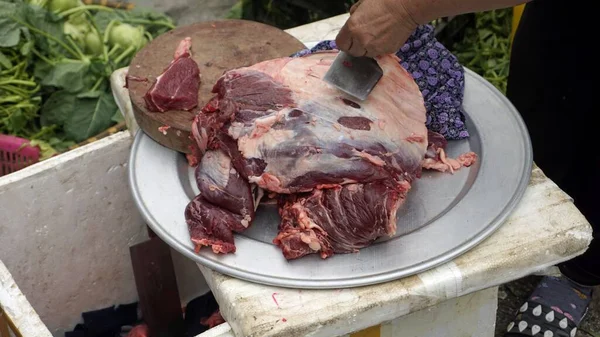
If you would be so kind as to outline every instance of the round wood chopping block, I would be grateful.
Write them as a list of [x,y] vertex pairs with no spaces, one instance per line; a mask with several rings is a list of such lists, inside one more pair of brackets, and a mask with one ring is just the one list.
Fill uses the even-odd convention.
[[[156,38],[139,51],[130,64],[128,72],[128,87],[134,114],[139,127],[150,137],[164,146],[183,153],[189,153],[189,140],[192,120],[213,95],[211,91],[218,78],[225,72],[235,68],[249,66],[265,60],[288,56],[306,47],[301,42],[291,35],[275,27],[252,21],[231,19],[205,22],[179,27]],[[178,111],[152,112],[147,110],[143,97],[156,79],[168,66],[180,41],[187,37],[191,37],[191,50],[193,59],[198,63],[201,76],[198,106],[191,111]]]

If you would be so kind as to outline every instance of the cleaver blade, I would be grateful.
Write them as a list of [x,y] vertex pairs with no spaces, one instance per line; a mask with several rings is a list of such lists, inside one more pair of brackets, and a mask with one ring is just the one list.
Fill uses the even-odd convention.
[[355,57],[344,52],[340,51],[324,77],[323,80],[344,92],[362,101],[366,99],[370,93],[382,76],[383,72],[381,68],[378,64],[375,59],[368,57]]

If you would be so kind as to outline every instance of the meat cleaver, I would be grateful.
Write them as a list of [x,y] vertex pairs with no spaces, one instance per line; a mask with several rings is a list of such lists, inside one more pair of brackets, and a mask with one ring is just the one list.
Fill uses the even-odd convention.
[[355,57],[344,52],[340,51],[324,77],[324,81],[332,85],[342,91],[362,101],[366,99],[370,93],[382,76],[383,72],[381,68],[378,64],[375,59],[368,57]]

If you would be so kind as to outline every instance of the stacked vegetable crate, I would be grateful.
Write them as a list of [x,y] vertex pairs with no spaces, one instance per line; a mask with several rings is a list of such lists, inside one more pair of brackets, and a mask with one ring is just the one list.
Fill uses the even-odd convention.
[[0,134],[15,136],[27,140],[27,145],[39,148],[42,160],[126,127],[110,90],[109,78],[113,71],[128,65],[137,51],[155,37],[175,27],[174,21],[164,14],[134,9],[130,4],[71,0],[0,0]]

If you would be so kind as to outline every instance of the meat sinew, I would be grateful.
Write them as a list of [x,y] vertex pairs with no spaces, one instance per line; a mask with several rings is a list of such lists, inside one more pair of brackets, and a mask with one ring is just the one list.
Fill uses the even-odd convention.
[[174,58],[168,66],[156,79],[145,95],[144,98],[148,110],[154,112],[164,112],[170,110],[190,110],[194,108],[198,105],[198,100],[200,81],[200,73],[198,65],[191,57],[191,38],[187,37],[180,42],[174,54]]
[[339,253],[356,252],[382,236],[393,235],[396,230],[396,212],[405,199],[413,181],[419,178],[423,167],[445,171],[471,165],[476,157],[472,152],[457,159],[447,158],[444,151],[446,142],[444,138],[427,130],[424,101],[417,85],[393,54],[376,59],[383,70],[383,76],[366,101],[357,102],[321,80],[338,52],[327,51],[296,58],[282,58],[262,62],[252,66],[227,71],[213,87],[214,97],[195,118],[192,126],[193,148],[200,162],[195,171],[201,194],[188,204],[185,214],[192,240],[198,250],[203,246],[211,246],[215,253],[235,253],[234,233],[242,232],[251,225],[259,198],[254,193],[263,190],[278,196],[281,219],[278,236],[273,240],[288,260],[311,254],[318,254],[323,258]]

